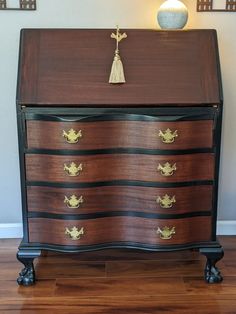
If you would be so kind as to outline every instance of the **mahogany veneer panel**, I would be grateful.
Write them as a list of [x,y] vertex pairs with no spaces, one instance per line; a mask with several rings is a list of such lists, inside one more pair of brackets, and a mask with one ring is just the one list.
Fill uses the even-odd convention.
[[[121,242],[134,242],[152,245],[165,245],[184,244],[211,240],[211,217],[199,217],[180,219],[163,220],[134,217],[114,217],[83,220],[64,220],[40,218],[32,218],[28,219],[29,223],[29,232],[30,242],[46,243],[50,244],[69,245],[88,245]],[[163,228],[166,226],[171,227],[175,227],[176,232],[170,240],[163,240],[156,232],[158,227]],[[84,235],[82,235],[80,240],[71,240],[68,235],[65,235],[65,229],[74,227],[75,226],[79,229],[83,227],[84,229]]]
[[[27,121],[27,144],[28,148],[59,149],[95,149],[118,148],[125,148],[166,149],[182,149],[205,148],[211,148],[213,144],[213,121],[209,120],[191,121],[167,122],[121,121],[73,122],[32,121]],[[173,132],[178,130],[178,136],[172,144],[165,144],[158,135],[160,130],[164,132],[168,127]],[[82,130],[82,136],[76,144],[69,144],[63,136],[63,129],[67,132],[72,128],[77,132]]]
[[218,57],[216,51],[216,32],[212,30],[194,30],[178,32],[174,31],[139,30],[126,30],[128,37],[121,45],[121,54],[124,66],[127,84],[112,85],[108,83],[109,76],[114,54],[115,45],[110,36],[114,30],[104,29],[89,30],[83,29],[77,30],[67,29],[42,29],[34,30],[26,29],[22,31],[21,41],[20,66],[17,100],[18,104],[39,106],[55,105],[77,105],[81,106],[86,105],[118,105],[122,106],[133,105],[152,105],[175,104],[196,105],[221,103],[220,87],[218,80]]
[[[44,212],[62,214],[79,214],[94,213],[106,211],[130,211],[165,214],[177,214],[198,211],[208,211],[212,210],[212,199],[213,187],[209,185],[203,186],[182,187],[172,188],[157,188],[147,187],[125,186],[116,186],[89,188],[72,189],[70,188],[59,188],[31,186],[27,187],[28,212]],[[84,201],[77,210],[68,208],[64,202],[65,196],[69,197],[74,194],[78,197],[82,195]],[[175,196],[176,201],[171,209],[163,209],[156,201],[158,196],[163,197],[166,193],[170,196]]]
[[[196,180],[213,180],[214,176],[214,154],[200,153],[202,154],[171,155],[169,156],[133,154],[118,154],[75,156],[68,156],[33,154],[26,155],[26,180],[31,181],[69,182],[96,182],[122,180],[152,181],[167,182],[195,181]],[[172,165],[176,163],[177,169],[173,175],[168,177],[162,176],[157,169],[159,163],[162,165],[168,162]],[[72,162],[83,165],[83,169],[78,176],[74,177],[68,175],[64,170],[64,164],[70,165]]]

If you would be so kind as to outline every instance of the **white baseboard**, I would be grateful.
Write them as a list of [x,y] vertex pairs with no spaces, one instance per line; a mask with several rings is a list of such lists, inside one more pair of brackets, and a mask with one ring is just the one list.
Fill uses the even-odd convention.
[[23,227],[22,223],[8,223],[4,224],[0,224],[0,239],[9,238],[22,238],[23,234]]
[[[22,238],[23,234],[23,228],[21,223],[13,223],[9,224],[0,224],[0,239],[9,238]],[[220,235],[236,235],[236,220],[221,220],[217,222],[217,234]]]
[[236,220],[219,220],[217,223],[217,235],[236,235]]

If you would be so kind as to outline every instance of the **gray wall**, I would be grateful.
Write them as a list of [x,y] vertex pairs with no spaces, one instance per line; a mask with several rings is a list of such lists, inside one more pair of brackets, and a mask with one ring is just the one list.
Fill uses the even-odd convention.
[[[37,0],[38,10],[34,12],[0,11],[0,113],[1,117],[0,130],[0,145],[1,149],[0,160],[0,223],[16,223],[21,222],[20,186],[19,175],[17,138],[15,105],[15,92],[16,88],[19,33],[21,28],[52,27],[94,28],[113,28],[118,24],[123,28],[157,28],[156,19],[156,10],[163,1],[153,0],[134,0],[130,1],[124,0],[50,0]],[[236,193],[234,179],[236,175],[235,161],[236,157],[236,144],[235,140],[236,128],[235,118],[236,108],[236,90],[235,86],[236,78],[236,42],[235,38],[236,22],[236,13],[197,13],[195,9],[196,5],[196,0],[186,0],[185,2],[189,9],[190,17],[186,28],[215,28],[218,32],[224,89],[225,107],[224,116],[222,154],[222,164],[220,176],[219,219],[236,220],[235,199]]]

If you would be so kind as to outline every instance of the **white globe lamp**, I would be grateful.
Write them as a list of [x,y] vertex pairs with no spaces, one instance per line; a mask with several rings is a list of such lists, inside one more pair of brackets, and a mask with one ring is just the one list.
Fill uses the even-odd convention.
[[157,18],[159,24],[162,29],[181,29],[186,25],[188,18],[188,10],[184,3],[179,0],[166,0],[160,7],[158,11]]

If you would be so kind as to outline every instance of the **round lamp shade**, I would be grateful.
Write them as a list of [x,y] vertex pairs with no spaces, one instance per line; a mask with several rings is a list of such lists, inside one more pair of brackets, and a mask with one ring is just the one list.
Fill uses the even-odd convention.
[[159,24],[162,29],[181,29],[186,25],[188,18],[188,12],[187,8],[181,1],[177,0],[166,0],[160,7],[158,11],[157,18]]

